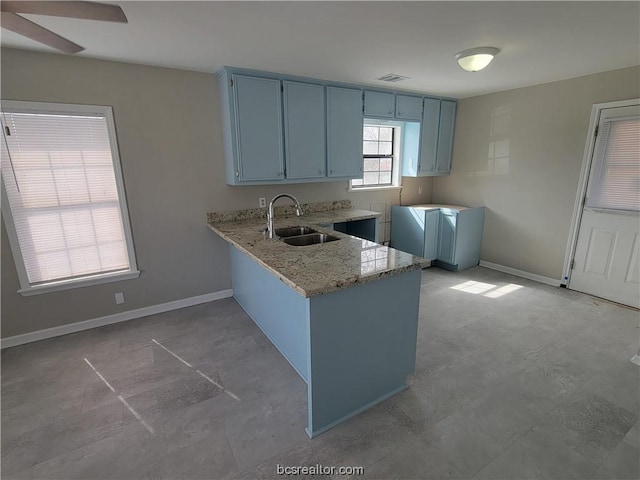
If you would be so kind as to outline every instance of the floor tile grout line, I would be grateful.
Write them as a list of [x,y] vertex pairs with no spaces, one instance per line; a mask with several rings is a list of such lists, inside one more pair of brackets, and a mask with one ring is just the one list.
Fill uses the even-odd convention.
[[[214,385],[235,400],[240,402],[240,398],[230,391],[226,389],[223,385],[221,385],[203,373],[199,369],[195,369],[196,373]],[[167,352],[173,356],[188,367],[193,369],[194,367],[179,356],[163,345],[156,340],[155,339],[151,339],[152,342],[159,346]]]
[[89,360],[85,357],[84,360],[96,374],[106,385],[111,391],[115,393],[115,390],[110,384],[97,369],[93,366]]
[[173,356],[185,365],[190,368],[194,368],[191,364],[187,362],[176,354],[154,339],[151,340],[151,341],[162,348],[163,349]]
[[228,390],[223,386],[219,384],[203,373],[198,369],[196,369],[196,372],[205,379],[219,388],[229,395],[231,397],[237,401],[240,401],[240,398]]
[[[138,413],[122,396],[123,395],[118,395],[118,398],[122,404],[123,403],[134,417],[144,426],[147,431],[153,435],[155,435],[155,431]],[[105,384],[111,391],[111,392],[116,393],[116,391],[113,387],[104,377],[92,364],[85,356],[84,360],[96,374]]]
[[118,395],[118,399],[123,403],[134,417],[153,435],[155,434],[155,430],[147,423],[129,403],[120,395]]

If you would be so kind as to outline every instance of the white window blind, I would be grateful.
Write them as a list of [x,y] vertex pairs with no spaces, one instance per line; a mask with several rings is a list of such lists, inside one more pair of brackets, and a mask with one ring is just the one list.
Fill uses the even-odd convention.
[[607,118],[600,123],[587,195],[586,207],[640,212],[640,117]]
[[2,176],[15,232],[28,282],[31,286],[107,273],[130,271],[135,264],[126,226],[115,171],[106,114],[58,113],[7,110],[3,108],[2,115],[3,138],[2,155]]

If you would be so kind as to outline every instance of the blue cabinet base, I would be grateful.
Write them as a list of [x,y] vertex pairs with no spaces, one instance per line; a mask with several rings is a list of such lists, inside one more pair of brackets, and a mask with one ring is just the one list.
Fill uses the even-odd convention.
[[414,372],[416,349],[421,271],[415,270],[322,295],[306,298],[295,292],[262,266],[231,246],[231,257],[234,297],[305,381],[308,389],[308,418],[307,433],[311,438],[406,388],[406,377]]
[[[458,265],[454,265],[438,260],[433,260],[432,262],[432,266],[434,266],[442,268],[451,271],[458,271],[459,269]],[[470,267],[465,267],[468,268]]]
[[415,206],[392,206],[391,247],[400,250],[430,259],[433,265],[452,271],[464,270],[479,264],[485,211],[483,207],[468,208],[464,207],[419,205]]

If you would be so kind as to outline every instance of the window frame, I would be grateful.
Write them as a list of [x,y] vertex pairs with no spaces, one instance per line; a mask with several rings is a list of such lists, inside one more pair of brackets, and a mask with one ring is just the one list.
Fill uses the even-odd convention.
[[28,279],[27,272],[16,230],[3,179],[0,182],[2,204],[1,209],[20,284],[20,288],[17,292],[24,296],[28,296],[89,286],[137,278],[141,275],[138,268],[124,185],[124,181],[118,147],[115,124],[112,107],[107,106],[53,103],[7,100],[2,99],[0,103],[0,112],[11,112],[68,115],[97,115],[105,118],[118,197],[118,202],[121,214],[127,252],[129,260],[129,269],[115,272],[89,274],[81,277],[59,280],[53,280],[45,283],[31,284]]
[[[398,121],[374,119],[370,118],[365,118],[363,122],[363,131],[365,126],[393,127],[393,142],[392,169],[391,173],[392,181],[390,185],[367,185],[357,186],[353,185],[353,179],[349,180],[348,191],[353,192],[381,190],[388,190],[401,189],[401,171],[402,153],[401,148],[403,136],[403,122]],[[381,158],[385,155],[371,155],[363,154],[362,159],[363,163],[368,156],[372,158]],[[362,141],[364,144],[364,137]]]

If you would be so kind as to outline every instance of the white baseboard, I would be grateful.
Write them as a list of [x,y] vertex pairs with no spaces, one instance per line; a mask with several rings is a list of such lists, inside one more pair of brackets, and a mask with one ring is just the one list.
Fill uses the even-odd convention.
[[233,295],[233,291],[230,289],[188,298],[114,314],[92,319],[59,326],[0,339],[0,349],[11,347],[59,336],[107,325],[152,315],[230,297]]
[[520,270],[494,263],[481,260],[479,263],[480,266],[517,276],[542,283],[557,287],[561,285],[561,280],[532,273],[526,271]]

